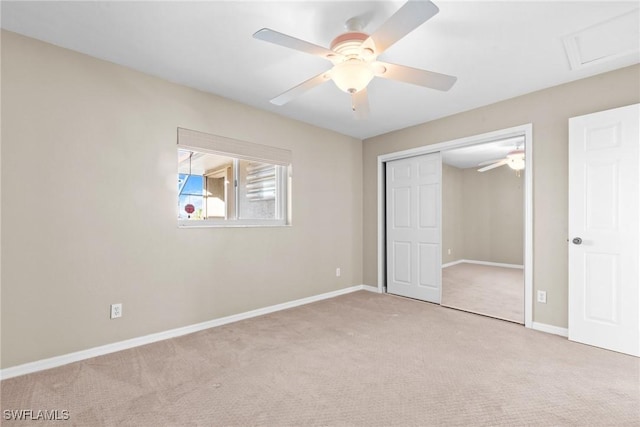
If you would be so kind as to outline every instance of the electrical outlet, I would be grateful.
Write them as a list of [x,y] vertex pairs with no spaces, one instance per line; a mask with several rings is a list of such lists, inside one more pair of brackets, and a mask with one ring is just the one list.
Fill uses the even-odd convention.
[[542,303],[547,303],[547,296],[546,291],[537,290],[537,302]]
[[447,254],[450,255],[451,255],[452,251],[450,248],[448,249],[447,250]]
[[122,317],[122,305],[123,304],[120,303],[116,304],[111,304],[110,309],[110,318],[113,319]]
[[336,268],[336,277],[340,277],[341,275],[341,270],[338,266],[338,268]]

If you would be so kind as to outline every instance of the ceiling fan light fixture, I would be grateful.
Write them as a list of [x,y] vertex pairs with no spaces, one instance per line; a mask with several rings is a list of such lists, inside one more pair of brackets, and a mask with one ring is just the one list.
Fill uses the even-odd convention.
[[332,68],[299,84],[269,101],[276,105],[283,105],[331,78],[339,89],[352,95],[352,102],[358,118],[364,118],[369,109],[368,97],[366,88],[374,76],[447,92],[456,81],[457,77],[395,64],[377,62],[377,58],[393,45],[438,13],[439,9],[429,0],[408,0],[371,35],[364,32],[365,20],[371,20],[368,14],[350,18],[345,24],[346,31],[332,40],[329,49],[267,28],[254,32],[254,38],[326,59],[333,64]]
[[331,73],[331,77],[337,87],[345,92],[353,94],[358,92],[365,88],[374,77],[374,73],[371,64],[357,59],[351,59],[338,64],[334,66]]
[[507,165],[512,169],[518,171],[523,170],[525,167],[524,152],[520,150],[507,154]]

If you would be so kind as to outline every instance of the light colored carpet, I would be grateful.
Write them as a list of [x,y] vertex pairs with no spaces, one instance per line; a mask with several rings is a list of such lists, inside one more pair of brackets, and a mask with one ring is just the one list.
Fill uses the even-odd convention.
[[461,263],[442,269],[442,305],[514,322],[524,324],[524,278],[522,269],[508,268],[465,263]]
[[[511,426],[627,426],[640,424],[640,359],[567,341],[561,337],[527,329],[522,326],[417,301],[362,291],[328,300],[49,370],[1,382],[1,409],[69,409],[71,419],[55,425],[102,426],[468,426],[494,425]],[[4,421],[3,426],[30,425]]]

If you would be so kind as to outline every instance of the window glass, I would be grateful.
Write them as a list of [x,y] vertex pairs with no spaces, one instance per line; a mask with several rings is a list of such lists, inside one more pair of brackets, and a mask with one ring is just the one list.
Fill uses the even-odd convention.
[[203,176],[184,174],[178,174],[178,191],[179,215],[179,219],[202,219],[204,214],[203,205]]
[[239,217],[242,219],[273,219],[277,218],[278,214],[276,207],[277,179],[277,172],[278,166],[266,163],[253,162],[242,160],[239,163],[239,188],[240,208]]
[[287,187],[287,167],[268,163],[239,159],[234,157],[183,149],[178,149],[178,219],[186,224],[193,222],[215,225],[286,225],[288,196]]

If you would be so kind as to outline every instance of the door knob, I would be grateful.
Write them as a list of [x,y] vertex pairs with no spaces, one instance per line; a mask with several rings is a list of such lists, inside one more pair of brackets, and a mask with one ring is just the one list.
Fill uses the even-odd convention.
[[577,237],[572,240],[573,245],[574,244],[579,245],[582,243],[582,239],[579,237]]

